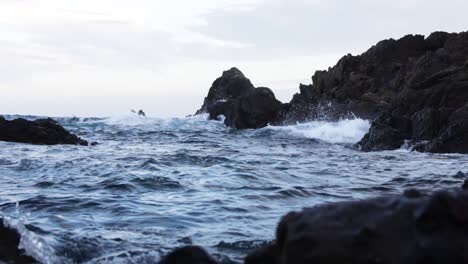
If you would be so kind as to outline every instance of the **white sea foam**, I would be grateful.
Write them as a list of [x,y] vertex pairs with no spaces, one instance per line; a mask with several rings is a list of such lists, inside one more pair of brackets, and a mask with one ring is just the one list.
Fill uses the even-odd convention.
[[331,143],[358,143],[368,131],[370,127],[370,122],[362,119],[347,119],[336,122],[314,121],[307,123],[281,127],[268,127],[272,129],[284,131],[294,136],[304,137],[314,139],[316,139]]
[[44,240],[34,233],[30,231],[18,220],[8,217],[0,215],[3,220],[5,225],[8,227],[16,230],[20,236],[20,241],[19,248],[25,250],[26,254],[43,263],[63,263],[63,259],[57,259],[52,248],[48,246]]

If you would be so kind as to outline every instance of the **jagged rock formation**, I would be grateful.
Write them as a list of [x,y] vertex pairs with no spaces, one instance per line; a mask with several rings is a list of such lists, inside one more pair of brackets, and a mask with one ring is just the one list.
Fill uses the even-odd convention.
[[[208,112],[214,119],[219,114],[225,114],[227,125],[238,128],[258,128],[267,124],[284,125],[315,120],[326,120],[331,121],[343,118],[356,117],[373,120],[371,129],[358,145],[365,151],[386,150],[399,148],[406,141],[419,151],[468,153],[468,66],[468,32],[458,33],[435,32],[426,38],[421,35],[408,35],[398,40],[391,39],[380,42],[359,56],[346,55],[333,67],[325,71],[317,71],[312,78],[313,83],[309,85],[300,85],[300,92],[294,96],[290,103],[280,105],[273,95],[263,101],[262,105],[252,106],[246,110],[238,107],[239,102],[235,100],[249,95],[254,89],[249,80],[237,69],[231,69],[215,82],[202,108],[199,112]],[[237,122],[238,117],[249,119],[253,115],[250,110],[254,107],[259,118],[251,118],[262,122]],[[250,100],[249,103],[255,104],[257,100]],[[227,102],[218,103],[221,99]]]
[[1,141],[47,145],[65,144],[80,145],[87,146],[88,142],[72,134],[66,130],[57,122],[51,118],[45,119],[39,119],[34,121],[30,121],[21,118],[13,120],[6,120],[4,117],[0,116],[0,141]]

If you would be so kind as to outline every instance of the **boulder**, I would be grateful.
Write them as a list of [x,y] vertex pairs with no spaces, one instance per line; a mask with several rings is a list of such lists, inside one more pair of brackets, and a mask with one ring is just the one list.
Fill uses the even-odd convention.
[[0,141],[1,141],[47,145],[64,144],[80,145],[87,146],[88,142],[72,134],[66,130],[56,121],[50,118],[31,121],[21,118],[13,120],[6,120],[4,117],[0,116]]
[[333,203],[306,209],[300,212],[293,212],[283,217],[278,226],[275,242],[248,255],[245,260],[246,264],[267,264],[352,263],[359,263],[412,264],[416,263],[435,264],[443,263],[457,264],[468,263],[468,191],[460,190],[441,191],[428,196],[414,190],[406,192],[402,195],[393,195],[359,201]]
[[235,99],[248,94],[255,88],[248,78],[246,78],[242,72],[234,67],[229,70],[223,72],[222,76],[215,80],[210,89],[207,96],[204,100],[202,107],[198,110],[196,114],[209,113],[211,108],[220,102],[224,102],[230,99]]
[[4,220],[0,218],[0,263],[22,263],[26,264],[31,263],[38,263],[34,259],[26,255],[24,251],[19,249],[20,236],[16,230],[12,229],[4,224]]
[[275,122],[278,118],[280,113],[284,107],[282,103],[276,99],[274,94],[270,89],[265,87],[255,88],[247,78],[237,68],[233,68],[224,72],[222,76],[215,81],[208,94],[201,109],[197,111],[197,114],[204,113],[208,113],[210,119],[218,119],[220,115],[225,117],[225,124],[230,127],[241,129],[254,128],[259,128],[264,127],[271,123]]
[[163,257],[159,264],[217,264],[218,262],[213,259],[205,250],[197,246],[187,246],[180,248],[176,249]]

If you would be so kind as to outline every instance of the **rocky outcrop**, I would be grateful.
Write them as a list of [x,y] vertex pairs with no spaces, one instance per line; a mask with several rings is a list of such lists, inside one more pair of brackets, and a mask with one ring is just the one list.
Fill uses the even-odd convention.
[[[253,112],[244,111],[235,100],[247,96],[255,90],[248,79],[236,69],[231,69],[215,82],[200,112],[209,112],[214,119],[219,114],[233,117],[225,122],[228,126],[240,128],[257,128],[269,123],[277,125],[285,125],[316,120],[336,121],[340,119],[357,117],[374,121],[369,132],[358,145],[365,151],[387,150],[399,148],[405,143],[419,151],[468,153],[468,63],[468,32],[458,33],[435,32],[426,38],[421,35],[409,35],[397,40],[391,39],[380,42],[361,55],[356,56],[348,55],[344,57],[333,67],[325,71],[317,71],[312,78],[312,85],[299,85],[300,92],[294,96],[290,103],[280,105],[273,96],[256,106],[250,106],[248,110],[255,108]],[[238,117],[244,119],[261,119],[252,116],[262,116],[261,122],[236,122]],[[254,99],[248,103],[257,103]]]
[[22,263],[26,264],[31,263],[38,263],[34,259],[26,255],[24,251],[19,249],[20,240],[20,236],[16,230],[12,229],[5,225],[3,219],[0,218],[0,263]]
[[235,99],[246,95],[253,91],[255,87],[253,85],[249,79],[245,77],[243,73],[238,69],[234,67],[229,70],[223,72],[222,76],[215,80],[210,89],[207,96],[204,100],[202,107],[198,110],[196,114],[206,113],[210,113],[212,108],[219,103],[228,101],[230,99]]
[[0,141],[1,141],[47,145],[64,144],[80,145],[87,146],[88,142],[72,134],[66,130],[57,122],[51,118],[32,121],[20,118],[13,120],[6,120],[4,117],[0,116]]
[[225,125],[239,129],[252,128],[259,128],[264,127],[278,119],[279,114],[283,107],[282,103],[276,99],[274,94],[270,89],[265,87],[255,88],[247,78],[237,68],[233,68],[224,72],[222,76],[213,83],[201,109],[197,111],[197,114],[208,112],[210,119],[217,119],[221,115],[225,117]]
[[361,201],[337,203],[319,206],[286,215],[281,221],[277,229],[276,242],[249,255],[244,263],[294,264],[309,263],[366,263],[407,264],[422,263],[434,264],[450,263],[454,264],[468,263],[468,253],[466,249],[468,245],[468,192],[462,190],[437,192],[430,196],[423,195],[417,191],[407,191],[403,196],[389,196]]

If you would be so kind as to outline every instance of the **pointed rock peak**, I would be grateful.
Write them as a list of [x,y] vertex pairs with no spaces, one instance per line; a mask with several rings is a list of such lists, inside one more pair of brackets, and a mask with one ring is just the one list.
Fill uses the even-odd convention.
[[245,78],[244,74],[237,68],[236,67],[232,67],[232,68],[226,71],[224,71],[222,77],[225,78]]

